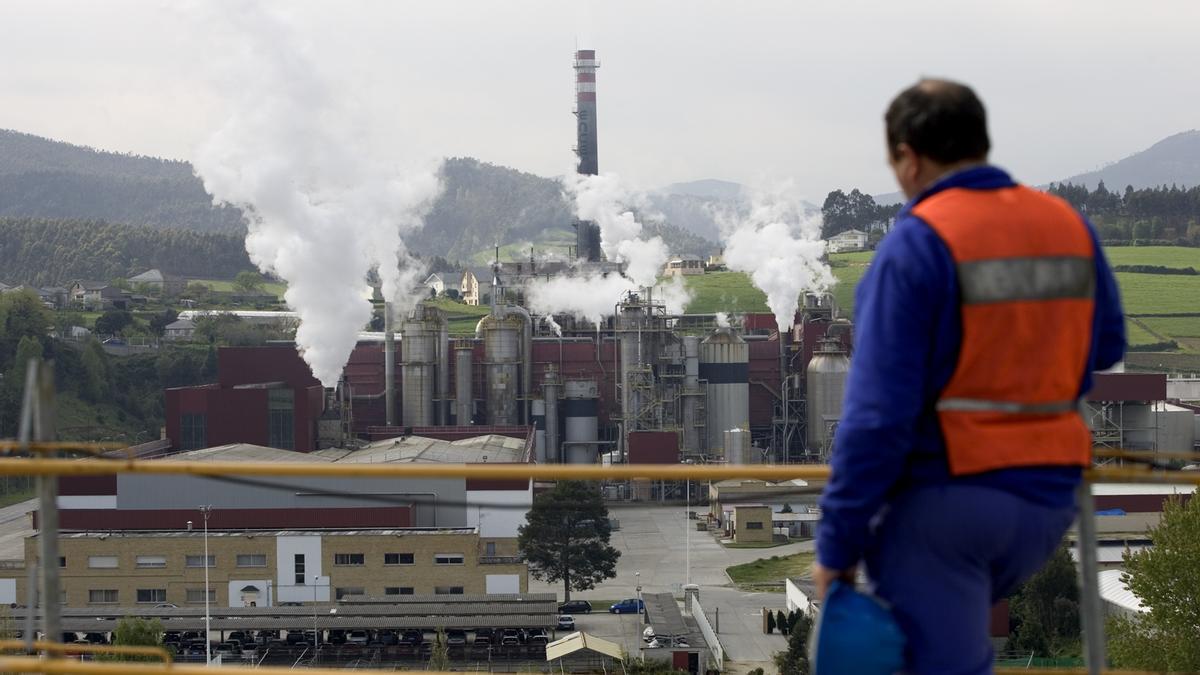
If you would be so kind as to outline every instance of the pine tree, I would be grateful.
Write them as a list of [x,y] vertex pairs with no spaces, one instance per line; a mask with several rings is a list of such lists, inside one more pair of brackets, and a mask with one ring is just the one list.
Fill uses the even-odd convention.
[[780,675],[809,675],[808,640],[812,627],[812,619],[804,613],[797,613],[797,620],[791,630],[788,640],[788,650],[776,654],[774,658],[776,666]]
[[773,633],[776,627],[776,623],[775,614],[769,610],[764,610],[766,613],[766,632],[769,634]]
[[564,600],[569,600],[571,591],[592,589],[597,583],[616,576],[615,565],[620,553],[609,544],[611,532],[607,509],[595,484],[577,481],[560,481],[553,490],[537,495],[523,525],[518,530],[518,545],[534,577],[551,583],[562,581],[564,588]]

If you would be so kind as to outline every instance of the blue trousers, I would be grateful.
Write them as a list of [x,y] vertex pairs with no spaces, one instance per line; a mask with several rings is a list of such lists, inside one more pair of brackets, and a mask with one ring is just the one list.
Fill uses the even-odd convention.
[[898,495],[876,521],[871,542],[864,559],[876,595],[890,604],[899,626],[906,635],[906,672],[918,675],[971,675],[991,673],[994,656],[989,637],[990,609],[996,601],[1007,596],[1044,564],[1075,517],[1075,508],[1047,508],[992,487],[952,484],[918,487]]

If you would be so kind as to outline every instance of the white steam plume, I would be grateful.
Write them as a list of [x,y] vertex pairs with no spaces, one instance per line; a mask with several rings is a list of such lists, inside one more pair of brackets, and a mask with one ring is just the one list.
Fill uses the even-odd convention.
[[719,328],[729,328],[731,325],[728,313],[724,312],[716,312],[715,317],[716,323]]
[[612,314],[615,306],[626,292],[636,290],[639,286],[629,279],[614,273],[606,275],[595,273],[581,276],[561,276],[533,282],[527,287],[526,297],[529,308],[532,312],[545,315],[563,313],[588,320],[598,326],[604,317]]
[[756,287],[767,295],[767,301],[781,332],[792,326],[802,292],[824,292],[836,282],[831,270],[821,259],[825,251],[825,243],[820,238],[821,223],[819,215],[809,214],[802,201],[790,193],[788,185],[772,191],[753,193],[747,212],[737,213],[727,212],[714,214],[722,225],[725,246],[724,259],[729,269],[747,273]]
[[602,251],[609,260],[626,263],[625,275],[640,287],[653,286],[670,252],[661,237],[641,238],[643,226],[628,205],[636,201],[633,195],[625,189],[616,174],[588,175],[571,174],[565,181],[566,190],[574,199],[576,213],[579,219],[595,222],[600,227]]
[[428,165],[401,172],[366,132],[370,122],[362,118],[347,91],[334,88],[337,77],[328,76],[282,17],[255,3],[222,3],[213,7],[211,19],[230,44],[212,53],[233,55],[216,83],[229,104],[226,122],[197,150],[195,168],[215,201],[241,206],[248,216],[247,252],[261,271],[277,275],[287,282],[286,303],[299,314],[298,348],[317,379],[326,387],[335,386],[361,329],[370,320],[371,304],[362,294],[367,271],[377,266],[384,298],[395,302],[400,316],[419,301],[409,293],[422,270],[401,241],[401,233],[416,229],[440,188],[436,171]]
[[671,280],[657,286],[653,290],[655,300],[664,306],[668,314],[682,314],[694,295],[684,282],[682,277],[674,276]]

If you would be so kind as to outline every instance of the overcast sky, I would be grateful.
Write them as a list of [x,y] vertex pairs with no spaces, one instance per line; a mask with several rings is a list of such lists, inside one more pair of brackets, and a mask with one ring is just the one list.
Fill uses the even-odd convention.
[[[341,2],[280,3],[313,54],[387,130],[380,142],[391,151],[413,155],[470,156],[548,176],[569,170],[574,137],[572,53],[576,45],[598,49],[600,167],[646,189],[678,181],[717,178],[753,184],[789,178],[814,202],[832,188],[859,187],[875,193],[895,190],[884,164],[880,115],[892,95],[924,73],[971,82],[989,107],[995,160],[1031,184],[1062,178],[1121,158],[1173,133],[1199,127],[1200,1],[1109,2],[1105,0],[911,1],[606,0],[590,3],[559,0]],[[0,126],[100,148],[187,159],[221,121],[225,104],[209,84],[218,28],[177,2],[0,0]]]

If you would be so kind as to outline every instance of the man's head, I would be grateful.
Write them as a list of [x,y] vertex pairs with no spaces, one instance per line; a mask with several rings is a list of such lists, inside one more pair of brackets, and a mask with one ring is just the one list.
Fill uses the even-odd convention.
[[970,87],[949,80],[925,79],[899,93],[890,104],[885,115],[889,162],[900,186],[908,198],[912,198],[940,176],[959,167],[986,161],[990,147],[984,106]]

